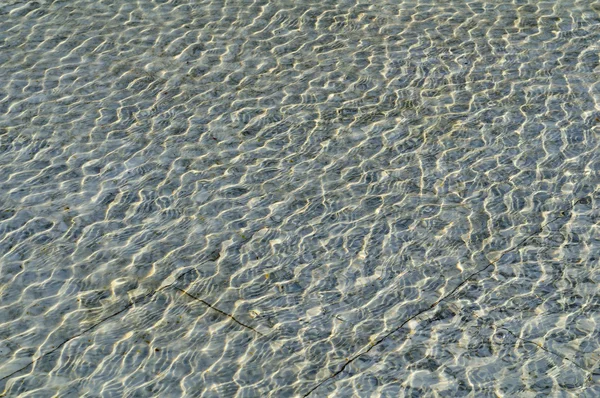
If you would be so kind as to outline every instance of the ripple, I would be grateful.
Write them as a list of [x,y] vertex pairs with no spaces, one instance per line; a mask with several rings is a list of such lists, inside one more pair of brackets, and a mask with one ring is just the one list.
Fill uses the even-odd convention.
[[216,1],[35,1],[10,0],[0,5],[0,105],[0,342],[0,381],[5,395],[104,395],[242,396],[401,395],[572,394],[595,397],[600,354],[596,340],[598,183],[598,5],[577,1],[525,5],[514,1],[435,4],[421,0],[385,1],[376,6],[354,2]]

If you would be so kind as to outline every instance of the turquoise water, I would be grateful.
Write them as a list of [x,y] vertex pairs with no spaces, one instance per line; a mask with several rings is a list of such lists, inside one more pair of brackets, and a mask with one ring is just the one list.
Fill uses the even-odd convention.
[[10,397],[464,397],[595,397],[600,395],[600,150],[600,1],[378,1],[194,1],[8,0],[0,4],[0,392]]

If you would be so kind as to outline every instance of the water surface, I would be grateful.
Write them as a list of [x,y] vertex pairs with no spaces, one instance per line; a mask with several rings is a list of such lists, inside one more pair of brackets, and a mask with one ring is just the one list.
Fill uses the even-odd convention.
[[600,2],[596,1],[294,1],[7,0],[0,7],[0,387],[6,397],[291,397],[566,396],[600,396],[600,233],[600,148]]

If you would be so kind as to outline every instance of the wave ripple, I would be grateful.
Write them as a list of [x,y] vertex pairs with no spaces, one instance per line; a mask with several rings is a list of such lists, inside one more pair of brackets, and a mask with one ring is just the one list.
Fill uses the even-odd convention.
[[354,0],[318,1],[58,0],[9,0],[0,4],[0,388],[5,396],[176,396],[231,397],[332,396],[599,395],[598,254],[600,99],[599,73],[600,7],[597,2],[574,0],[552,3],[402,0],[365,4]]

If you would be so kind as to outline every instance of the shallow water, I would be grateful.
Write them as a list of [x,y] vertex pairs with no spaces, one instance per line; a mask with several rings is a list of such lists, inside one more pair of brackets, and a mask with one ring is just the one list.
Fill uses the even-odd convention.
[[261,397],[572,396],[600,396],[600,175],[600,2],[435,1],[242,1],[8,0],[0,4],[0,391],[6,396],[39,397]]

